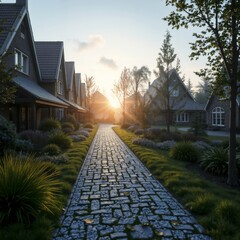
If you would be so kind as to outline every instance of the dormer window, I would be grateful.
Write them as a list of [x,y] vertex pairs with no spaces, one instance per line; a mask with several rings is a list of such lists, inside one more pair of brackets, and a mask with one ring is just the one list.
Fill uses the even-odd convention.
[[178,97],[179,95],[179,87],[170,86],[169,89],[169,93],[171,97]]
[[26,74],[29,74],[29,60],[28,56],[21,52],[22,51],[16,50],[15,51],[15,65],[17,70]]
[[24,25],[21,25],[21,28],[20,35],[22,39],[25,39],[25,29]]
[[62,96],[63,92],[63,85],[62,80],[59,80],[58,83],[57,88],[58,94],[61,94]]

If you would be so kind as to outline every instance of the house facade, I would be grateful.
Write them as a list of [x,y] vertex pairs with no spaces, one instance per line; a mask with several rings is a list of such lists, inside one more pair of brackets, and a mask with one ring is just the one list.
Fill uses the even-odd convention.
[[171,69],[168,74],[168,79],[163,75],[153,81],[146,93],[144,97],[145,101],[148,106],[148,123],[152,125],[165,125],[167,120],[166,116],[168,116],[168,121],[174,125],[189,126],[197,119],[203,123],[205,123],[205,115],[204,106],[200,104],[195,101],[192,95],[188,90],[175,69]]
[[[85,110],[77,104],[77,95],[68,91],[67,75],[64,57],[63,42],[35,42],[34,39],[28,9],[28,0],[16,0],[16,3],[0,3],[0,20],[3,31],[0,32],[0,59],[6,63],[8,68],[15,68],[16,73],[13,79],[13,83],[17,86],[17,90],[14,104],[5,104],[0,105],[0,114],[16,125],[18,131],[30,129],[36,130],[43,119],[51,117],[61,119],[67,113],[72,111],[73,105],[76,112]],[[73,104],[67,100],[73,96]]]
[[[211,130],[220,130],[227,131],[229,130],[230,122],[230,101],[225,99],[222,99],[213,94],[212,94],[209,99],[205,107],[207,123],[208,128]],[[237,99],[237,106],[236,123],[236,127],[240,129],[240,110],[239,99]]]

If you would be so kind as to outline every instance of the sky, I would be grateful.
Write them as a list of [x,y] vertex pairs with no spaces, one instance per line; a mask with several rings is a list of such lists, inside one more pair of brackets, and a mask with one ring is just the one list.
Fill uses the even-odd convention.
[[[173,9],[166,7],[164,0],[43,0],[39,1],[33,0],[28,0],[30,18],[35,41],[64,41],[65,61],[75,61],[75,71],[82,74],[82,81],[86,76],[94,76],[95,82],[99,89],[111,102],[116,104],[116,100],[112,92],[113,84],[119,80],[122,70],[126,67],[132,69],[135,65],[139,68],[146,65],[152,73],[150,79],[151,83],[155,78],[153,71],[156,67],[156,61],[167,30],[169,30],[172,37],[171,41],[177,55],[181,63],[181,70],[187,81],[189,78],[195,87],[200,79],[193,73],[204,67],[204,60],[194,61],[190,61],[189,56],[191,51],[189,43],[194,40],[192,37],[193,30],[172,30],[163,19]],[[10,1],[2,0],[2,2],[16,2]]]

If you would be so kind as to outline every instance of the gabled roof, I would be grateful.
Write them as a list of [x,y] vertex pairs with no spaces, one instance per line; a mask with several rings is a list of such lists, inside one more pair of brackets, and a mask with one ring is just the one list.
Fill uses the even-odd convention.
[[80,92],[81,90],[81,73],[77,73],[75,74],[76,84],[77,92],[77,96],[78,96],[82,93]]
[[[34,39],[31,24],[27,6],[27,1],[22,1],[24,2],[18,1],[16,2],[18,3],[5,4],[7,3],[0,3],[0,25],[2,32],[0,32],[0,56],[2,56],[6,54],[8,50],[11,45],[13,40],[16,35],[17,31],[21,25],[24,19],[26,18],[28,25],[27,31],[29,32],[31,46],[36,63],[38,76],[41,78],[41,76],[35,48]],[[25,6],[24,3],[25,2]]]
[[[0,10],[1,28],[2,32],[0,34],[0,47],[1,45],[0,51],[0,55],[3,55],[6,49],[8,49],[8,48],[7,44],[11,42],[11,38],[12,38],[14,34],[13,30],[15,30],[20,24],[26,13],[26,9],[21,6],[14,4],[4,4],[0,3]],[[19,16],[21,16],[20,20]]]
[[67,90],[72,90],[73,84],[73,79],[75,71],[75,66],[74,62],[65,62],[66,70],[67,87]]
[[[175,104],[174,105],[173,110],[181,110],[179,109],[188,110],[203,110],[204,108],[205,107],[201,104],[196,102],[191,94],[185,85],[182,81],[179,75],[175,69],[171,69],[169,72],[169,79],[171,79],[175,75],[177,78],[179,82],[179,84],[181,84],[185,91],[187,96],[189,97],[187,101],[186,98],[182,98]],[[154,80],[152,84],[151,84],[144,97],[147,100],[145,101],[150,101],[156,97],[158,93],[158,91],[157,89],[161,88],[161,87],[166,80],[166,79],[162,74],[161,76]]]
[[93,100],[93,101],[100,102],[109,102],[109,101],[106,96],[105,96],[101,93],[99,91],[95,91],[92,96]]
[[40,100],[48,102],[57,105],[55,106],[68,107],[68,104],[67,104],[56,97],[48,92],[35,82],[23,77],[19,76],[17,78],[16,76],[13,80],[17,85],[29,93],[33,96],[38,100]]
[[81,97],[83,100],[86,96],[86,94],[85,83],[81,83]]
[[63,42],[58,41],[60,42],[40,41],[36,41],[35,43],[37,55],[39,63],[42,79],[44,81],[49,82],[53,82],[57,80],[59,75],[59,71],[61,66],[61,61],[63,54]]

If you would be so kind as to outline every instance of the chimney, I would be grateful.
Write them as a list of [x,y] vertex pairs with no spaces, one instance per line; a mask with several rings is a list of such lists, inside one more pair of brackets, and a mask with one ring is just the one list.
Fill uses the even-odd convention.
[[28,7],[28,0],[16,0],[16,5],[25,6],[27,9]]

